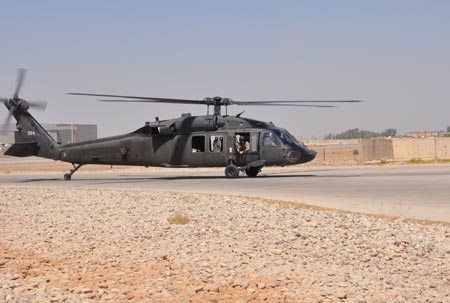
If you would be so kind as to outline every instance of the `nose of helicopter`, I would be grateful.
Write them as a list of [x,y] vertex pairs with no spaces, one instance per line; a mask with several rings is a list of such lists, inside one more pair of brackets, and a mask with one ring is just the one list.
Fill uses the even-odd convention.
[[286,151],[286,158],[290,163],[295,164],[305,163],[311,161],[315,158],[317,153],[313,150],[303,145],[291,145]]
[[311,161],[316,157],[317,153],[317,152],[309,148],[307,148],[307,150],[306,154],[308,158],[308,161],[307,162]]
[[317,154],[317,152],[310,148],[306,146],[299,146],[301,156],[299,158],[297,162],[298,163],[304,163],[312,161],[316,156]]

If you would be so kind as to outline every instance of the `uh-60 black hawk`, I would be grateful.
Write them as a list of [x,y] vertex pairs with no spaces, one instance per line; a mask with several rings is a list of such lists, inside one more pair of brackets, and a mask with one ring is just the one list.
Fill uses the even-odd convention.
[[[192,100],[99,94],[69,93],[73,95],[90,96],[108,98],[99,101],[110,102],[138,102],[204,105],[208,107],[207,115],[195,116],[184,114],[179,118],[149,122],[134,132],[122,135],[68,144],[61,144],[55,141],[28,111],[32,107],[44,109],[46,104],[26,101],[18,96],[25,76],[25,70],[19,70],[15,93],[12,98],[1,98],[9,112],[8,120],[12,115],[17,121],[17,128],[21,136],[28,140],[23,143],[16,143],[6,150],[5,155],[21,157],[35,156],[72,163],[73,169],[64,175],[64,180],[70,180],[73,174],[83,165],[90,164],[176,167],[225,167],[225,176],[229,178],[237,178],[240,172],[245,172],[250,177],[256,177],[264,166],[285,166],[309,162],[315,158],[316,152],[300,142],[285,129],[277,127],[272,123],[243,118],[240,114],[233,116],[226,114],[222,115],[221,109],[232,105],[251,106],[321,107],[335,107],[331,105],[318,105],[323,103],[361,102],[357,100],[293,101],[237,101],[227,98],[217,97]],[[212,114],[208,113],[210,107],[214,108]]]

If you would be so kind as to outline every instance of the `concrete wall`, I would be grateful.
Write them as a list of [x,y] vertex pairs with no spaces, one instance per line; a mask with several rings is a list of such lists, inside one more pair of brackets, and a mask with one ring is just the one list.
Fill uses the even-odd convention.
[[341,163],[343,164],[350,163],[354,164],[359,161],[359,154],[354,156],[353,151],[358,149],[357,146],[353,147],[343,146],[318,146],[313,148],[317,153],[315,160],[314,159],[315,163],[324,163],[322,164],[331,163]]
[[360,161],[364,162],[368,161],[381,160],[394,160],[393,143],[391,139],[379,138],[375,138],[373,139],[361,139],[358,147],[360,155]]
[[436,153],[438,158],[441,159],[450,159],[450,137],[443,137],[441,138],[437,138],[436,145],[437,152]]
[[400,138],[392,140],[394,153],[394,160],[409,160],[414,158],[429,159],[437,159],[436,148],[436,138],[416,138],[412,139],[404,138]]
[[[359,139],[338,140],[315,140],[304,140],[303,142],[308,146],[315,150],[318,153],[313,163],[321,164],[325,164],[336,163],[344,165],[351,164],[353,165],[360,162],[360,158],[359,151],[358,147]],[[356,150],[358,150],[358,154],[352,153]]]
[[[391,161],[407,161],[415,158],[419,158],[424,160],[445,159],[450,159],[450,138],[442,137],[436,138],[382,138],[362,139],[358,140],[359,144],[354,146],[352,145],[333,145],[322,146],[318,145],[312,146],[317,152],[315,163],[339,163],[343,164],[360,162],[361,163],[384,160]],[[359,154],[354,156],[353,152],[356,148]]]
[[359,146],[360,158],[362,162],[378,160],[384,160],[405,161],[416,158],[420,158],[424,160],[439,159],[450,159],[450,138],[444,137],[439,137],[437,138],[404,138],[382,139],[361,139]]

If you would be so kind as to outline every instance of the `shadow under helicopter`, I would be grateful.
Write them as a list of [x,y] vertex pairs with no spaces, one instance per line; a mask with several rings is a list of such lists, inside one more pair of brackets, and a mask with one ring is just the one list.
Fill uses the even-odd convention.
[[[84,182],[93,182],[89,184],[95,185],[116,184],[138,183],[140,182],[163,181],[204,180],[223,180],[224,176],[213,176],[209,175],[199,176],[144,176],[120,175],[114,178],[81,178],[79,179],[75,178],[70,181],[70,184]],[[255,178],[250,178],[243,176],[234,180],[225,180],[228,182],[238,181],[243,182],[247,181],[258,182],[258,179],[287,178],[318,178],[322,179],[329,178],[356,178],[361,176],[359,175],[326,175],[304,174],[296,174],[288,173],[290,174],[266,173],[268,174],[263,174]],[[17,183],[25,183],[59,181],[62,183],[68,182],[58,178],[46,178],[44,179],[30,179],[17,181]]]

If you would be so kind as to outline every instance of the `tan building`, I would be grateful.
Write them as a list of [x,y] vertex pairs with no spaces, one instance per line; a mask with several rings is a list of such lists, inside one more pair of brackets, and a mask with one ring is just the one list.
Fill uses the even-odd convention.
[[406,135],[406,137],[411,138],[428,138],[439,137],[443,135],[445,133],[441,131],[429,131],[423,130],[425,131],[413,132],[408,132]]

